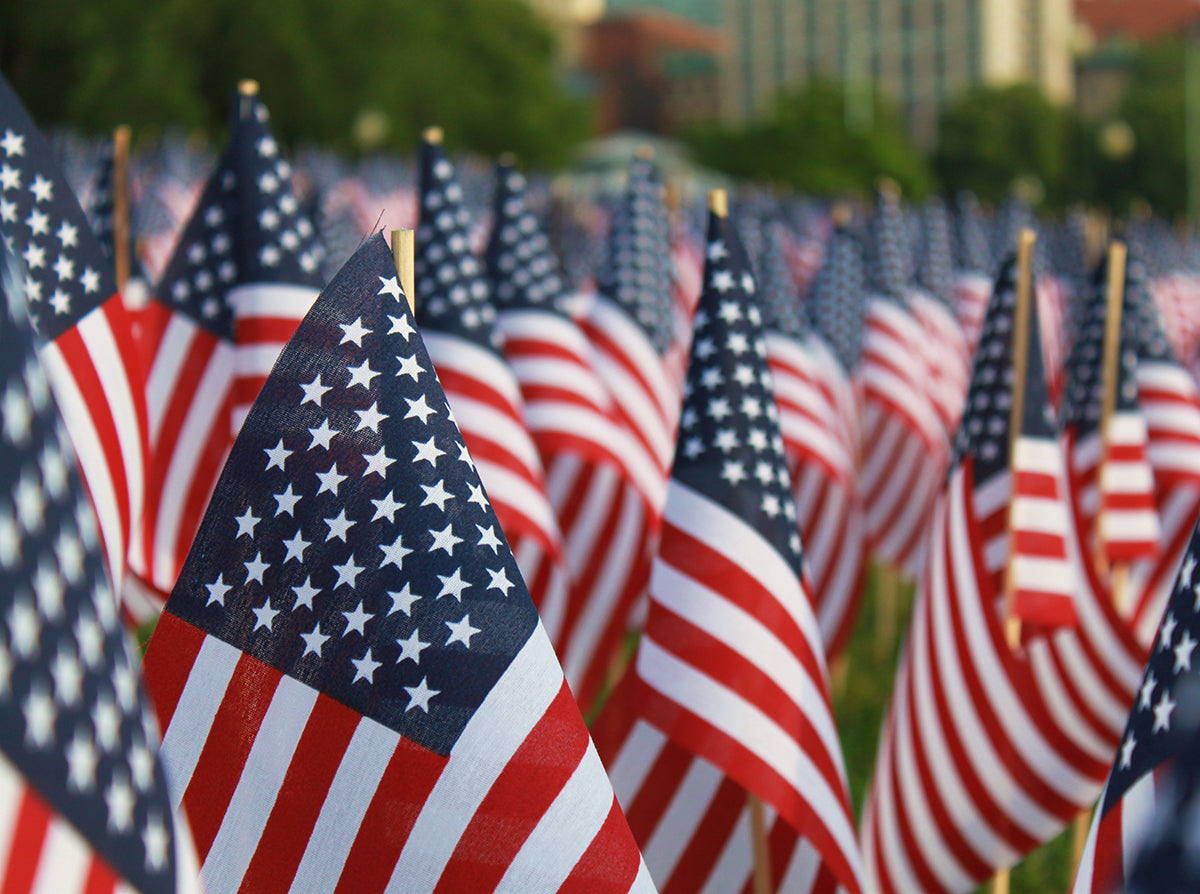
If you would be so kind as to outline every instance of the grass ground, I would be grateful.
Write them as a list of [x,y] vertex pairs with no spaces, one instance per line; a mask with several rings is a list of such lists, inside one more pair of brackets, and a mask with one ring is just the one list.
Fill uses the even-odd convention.
[[[899,650],[912,600],[912,587],[901,586],[892,634],[880,637],[880,614],[877,596],[880,590],[879,574],[874,568],[869,576],[863,607],[845,657],[846,665],[834,687],[834,708],[841,737],[854,810],[859,817],[872,772],[882,719],[890,694]],[[1011,871],[1009,894],[1058,894],[1069,891],[1073,871],[1071,833],[1070,829],[1030,855]],[[990,882],[981,888],[980,892],[991,892]],[[882,623],[887,634],[886,613]]]

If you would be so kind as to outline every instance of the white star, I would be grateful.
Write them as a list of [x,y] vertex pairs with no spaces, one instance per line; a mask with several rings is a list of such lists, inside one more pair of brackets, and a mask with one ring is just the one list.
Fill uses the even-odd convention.
[[78,243],[78,228],[64,220],[56,232],[56,236],[59,240],[62,247],[65,248],[76,247]]
[[279,614],[278,610],[272,608],[269,602],[260,607],[254,608],[252,611],[256,618],[256,623],[253,629],[256,630],[260,627],[265,627],[269,633],[275,616]]
[[1172,613],[1169,613],[1163,622],[1159,634],[1159,640],[1158,647],[1164,649],[1170,648],[1174,630],[1177,625],[1177,622]]
[[263,448],[269,460],[264,471],[276,467],[284,471],[286,460],[293,451],[287,450],[284,446],[282,437],[275,448]]
[[99,757],[89,736],[81,736],[77,729],[75,736],[65,750],[65,755],[68,769],[67,784],[73,791],[88,791],[95,786],[97,765]]
[[332,437],[338,432],[329,427],[328,419],[323,419],[321,425],[317,428],[309,428],[308,430],[312,438],[309,448],[309,450],[319,446],[326,450],[329,450]]
[[391,327],[388,334],[399,334],[407,340],[415,331],[407,315],[398,317],[389,315],[389,319],[391,323]]
[[305,581],[300,585],[292,587],[292,591],[297,597],[296,602],[293,608],[305,607],[312,611],[313,608],[313,600],[316,595],[320,593],[320,589],[312,587],[310,582],[311,576],[306,576]]
[[406,357],[397,355],[397,359],[399,366],[397,373],[397,378],[406,376],[410,378],[414,381],[419,381],[422,370],[420,363],[416,356]]
[[36,202],[51,201],[53,197],[53,182],[39,173],[35,175],[34,181],[30,188]]
[[233,587],[228,585],[223,582],[223,573],[218,575],[217,581],[212,584],[205,585],[209,595],[205,606],[215,603],[224,606],[224,598]]
[[347,519],[344,507],[336,517],[323,519],[329,528],[329,539],[339,539],[344,543],[346,542],[348,529],[357,523]]
[[1182,589],[1190,584],[1196,567],[1196,558],[1192,553],[1188,552],[1185,557],[1184,563],[1179,576],[1179,587]]
[[713,274],[712,281],[712,287],[719,292],[723,293],[734,287],[735,284],[731,273],[727,270],[718,270]]
[[423,677],[417,686],[413,687],[404,687],[405,691],[410,695],[410,702],[405,711],[415,708],[420,708],[427,713],[429,712],[429,702],[432,697],[440,693],[440,691],[431,689],[427,686],[427,677]]
[[1120,748],[1121,757],[1120,758],[1120,769],[1127,769],[1131,766],[1132,756],[1137,743],[1135,738],[1131,732]]
[[12,167],[8,164],[0,165],[0,191],[6,191],[10,189],[16,189],[20,188],[21,177],[20,170]]
[[764,513],[769,517],[774,518],[780,513],[781,509],[778,497],[772,494],[765,494],[762,499],[761,508]]
[[369,390],[370,388],[371,380],[380,374],[370,369],[369,358],[364,360],[362,364],[356,367],[348,365],[347,370],[351,375],[351,379],[346,387],[349,388],[359,385]]
[[91,294],[99,290],[100,274],[88,266],[80,278],[80,281],[86,294]]
[[1150,707],[1152,695],[1157,683],[1152,673],[1147,675],[1140,689],[1139,698],[1139,709],[1145,709]]
[[478,544],[481,547],[489,547],[497,555],[502,544],[495,532],[493,526],[485,526],[476,525],[481,535]]
[[0,142],[0,148],[5,152],[6,156],[11,157],[17,155],[24,155],[25,150],[24,145],[25,136],[17,134],[10,129],[6,129],[3,139]]
[[475,504],[485,511],[488,509],[489,505],[481,484],[468,483],[468,487],[470,491],[469,503]]
[[[475,467],[466,444],[461,443],[458,460],[465,465],[474,472]],[[453,412],[448,410],[448,414],[451,420],[454,421]]]
[[336,460],[327,472],[316,474],[321,483],[321,487],[317,491],[318,495],[323,492],[328,491],[337,496],[339,484],[349,476],[339,474],[337,470]]
[[322,399],[324,394],[329,390],[331,386],[323,386],[321,383],[321,375],[318,373],[310,384],[301,384],[304,394],[301,405],[307,402],[312,402],[319,407],[322,405]]
[[498,570],[486,569],[490,577],[490,579],[487,589],[496,589],[500,591],[503,596],[507,597],[509,591],[515,584],[507,578],[506,569],[502,567]]
[[457,601],[461,602],[463,591],[471,587],[471,584],[462,580],[461,573],[461,568],[455,568],[454,573],[448,576],[437,575],[442,584],[442,589],[438,594],[438,598],[445,596],[451,595],[455,597]]
[[414,462],[427,461],[436,468],[438,456],[444,455],[444,451],[436,447],[434,442],[435,438],[431,435],[427,442],[422,442],[412,441],[412,446],[416,448],[417,452]]
[[393,461],[386,454],[385,447],[381,447],[378,452],[372,455],[363,455],[367,462],[367,468],[362,475],[377,474],[381,477],[386,477],[387,470]]
[[357,347],[361,347],[361,341],[364,335],[368,334],[371,331],[361,325],[361,317],[357,317],[351,324],[338,324],[344,334],[339,344],[344,344],[352,341]]
[[386,594],[391,598],[392,603],[391,607],[386,614],[389,615],[397,611],[401,611],[407,616],[411,616],[411,608],[413,603],[421,599],[422,597],[411,592],[410,584],[406,582],[401,591],[390,591]]
[[51,675],[54,681],[55,694],[58,701],[68,708],[78,702],[82,694],[83,672],[77,657],[65,651],[59,651],[56,656],[51,669]]
[[234,519],[238,525],[238,531],[234,538],[244,535],[249,536],[253,538],[256,526],[261,519],[253,515],[252,511],[252,507],[248,506],[244,514]]
[[105,799],[108,810],[108,826],[112,831],[120,833],[125,832],[132,828],[136,801],[135,794],[127,779],[120,775],[114,774],[105,795]]
[[721,473],[721,478],[733,485],[737,485],[748,477],[745,471],[743,463],[735,461],[726,461],[723,465]]
[[749,350],[750,346],[747,338],[743,333],[731,332],[728,337],[726,343],[727,350],[736,355],[740,355]]
[[70,296],[59,288],[56,288],[49,300],[49,302],[57,314],[61,315],[69,312],[70,308]]
[[756,419],[761,415],[762,411],[761,405],[758,399],[750,396],[745,396],[742,400],[740,409],[742,413],[751,419]]
[[53,701],[48,692],[40,686],[35,686],[29,693],[22,708],[26,723],[25,740],[29,746],[38,748],[45,747],[53,740],[56,711]]
[[1174,672],[1178,674],[1182,668],[1191,671],[1191,659],[1192,653],[1198,642],[1190,637],[1190,632],[1185,629],[1183,634],[1179,642],[1173,650],[1175,654]]
[[134,743],[130,750],[129,759],[129,764],[132,771],[134,784],[138,790],[144,793],[149,792],[154,783],[155,752],[151,750],[143,740]]
[[42,615],[49,620],[54,620],[61,614],[65,588],[62,580],[57,571],[49,565],[40,564],[34,576],[33,586],[38,607]]
[[397,661],[398,664],[406,660],[410,660],[419,665],[421,651],[431,644],[419,639],[419,629],[415,628],[407,639],[397,639],[396,642],[401,648],[401,653]]
[[247,576],[246,583],[253,581],[262,584],[264,572],[270,567],[270,563],[263,562],[261,558],[261,552],[257,552],[251,561],[244,563],[247,571]]
[[301,531],[297,530],[295,536],[290,540],[283,541],[287,551],[284,562],[294,559],[303,563],[303,553],[312,542],[303,539],[301,535]]
[[22,254],[27,266],[31,270],[45,267],[45,250],[31,243]]
[[[44,211],[34,208],[25,222],[29,228],[32,236],[43,236],[48,234],[49,217]],[[65,261],[65,256],[60,255],[59,262]],[[73,262],[67,261],[70,265],[73,272]]]
[[357,682],[360,680],[365,680],[369,683],[373,682],[373,674],[381,665],[381,663],[373,659],[372,649],[369,647],[361,659],[352,659],[352,662],[356,669],[356,674],[352,682]]
[[450,629],[451,633],[446,642],[447,647],[456,641],[462,642],[468,650],[470,647],[470,638],[475,634],[480,632],[480,628],[475,628],[470,624],[469,615],[466,615],[461,622],[456,623],[448,621],[445,622]]
[[357,576],[364,570],[364,566],[357,566],[354,562],[352,555],[345,564],[332,566],[338,573],[338,580],[335,585],[335,588],[344,584],[348,584],[352,589],[355,585]]
[[95,735],[95,741],[107,752],[113,752],[120,743],[120,733],[121,715],[114,701],[108,695],[102,695],[93,706],[92,718]]
[[723,397],[718,397],[709,401],[707,412],[709,416],[718,421],[721,421],[732,413],[727,399]]
[[686,440],[682,449],[682,453],[690,459],[694,459],[704,452],[704,445],[702,440],[698,437],[691,437]]
[[1176,707],[1176,703],[1170,699],[1168,691],[1164,691],[1161,696],[1159,701],[1155,706],[1153,710],[1155,718],[1153,726],[1153,732],[1156,733],[1161,730],[1169,731],[1171,714]]
[[447,524],[446,528],[440,531],[429,530],[433,540],[430,550],[444,549],[448,555],[453,555],[453,547],[457,544],[462,542],[462,538],[455,536],[452,529],[452,524]]
[[360,421],[356,429],[357,432],[366,429],[379,433],[379,424],[389,416],[378,411],[377,404],[373,402],[367,410],[356,410],[355,412],[359,417]]
[[380,275],[381,288],[377,294],[382,295],[388,295],[398,302],[404,298],[403,292],[398,282],[398,277],[385,278]]
[[393,493],[388,493],[383,500],[371,500],[377,510],[371,521],[376,521],[382,518],[386,517],[389,522],[394,522],[394,516],[396,512],[406,504],[396,501]]
[[423,394],[416,400],[405,399],[409,405],[409,409],[404,418],[419,418],[422,424],[426,424],[427,420],[430,415],[434,415],[438,412],[429,407],[426,401],[426,396]]
[[289,483],[285,493],[273,495],[277,503],[276,516],[285,513],[292,516],[295,505],[300,499],[300,495],[294,493],[292,485]]
[[147,871],[160,871],[166,866],[167,856],[170,844],[170,837],[161,817],[154,815],[148,821],[142,836],[145,853],[145,864]]
[[347,621],[347,625],[342,635],[344,636],[348,635],[352,632],[357,632],[361,635],[365,636],[365,624],[374,617],[364,610],[361,600],[352,612],[341,612]]
[[725,247],[722,240],[716,240],[709,244],[706,251],[707,258],[712,261],[718,261],[728,256],[728,251]]
[[774,470],[770,463],[763,461],[759,461],[756,465],[754,475],[763,485],[769,485],[775,476]]
[[701,386],[707,389],[713,389],[724,383],[724,379],[719,368],[713,367],[702,370],[700,381]]
[[0,197],[0,220],[9,223],[15,223],[17,219],[17,207],[15,202]]
[[382,568],[390,564],[394,564],[398,569],[402,569],[404,557],[412,553],[411,549],[405,548],[402,544],[402,534],[396,538],[394,543],[389,546],[381,543],[379,547],[384,554],[384,558],[381,562],[379,567]]
[[310,633],[302,633],[301,636],[305,643],[305,649],[301,656],[302,658],[310,654],[320,655],[324,644],[330,637],[320,632],[318,623]]
[[444,489],[444,483],[440,478],[434,486],[420,485],[421,489],[427,494],[421,506],[436,505],[440,511],[445,511],[445,504],[447,500],[454,499],[453,495],[448,492]]
[[721,302],[717,316],[728,323],[736,322],[742,318],[741,310],[737,302],[733,301]]

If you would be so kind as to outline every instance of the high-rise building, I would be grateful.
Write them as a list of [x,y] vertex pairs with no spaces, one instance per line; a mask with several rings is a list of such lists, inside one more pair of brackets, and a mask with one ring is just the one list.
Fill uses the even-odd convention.
[[768,112],[780,92],[801,86],[808,78],[819,77],[843,83],[849,93],[861,101],[878,89],[898,106],[917,145],[929,147],[936,138],[937,115],[947,102],[973,86],[1036,83],[1052,101],[1070,102],[1073,92],[1073,27],[1071,0],[723,0],[722,25],[726,38],[720,89],[721,117],[728,123],[744,123]]

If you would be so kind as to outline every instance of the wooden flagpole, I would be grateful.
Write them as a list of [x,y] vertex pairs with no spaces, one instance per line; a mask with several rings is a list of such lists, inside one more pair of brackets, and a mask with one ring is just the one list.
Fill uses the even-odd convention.
[[411,229],[393,229],[391,233],[392,247],[400,285],[406,297],[411,312],[415,314],[415,231]]
[[129,151],[131,133],[129,126],[121,125],[114,131],[113,154],[113,246],[116,279],[118,290],[123,290],[130,276],[130,239],[128,185]]
[[[1102,475],[1110,453],[1111,423],[1115,412],[1125,275],[1127,251],[1124,243],[1115,240],[1109,245],[1106,290],[1106,312],[1103,355],[1104,385],[1101,422],[1102,443],[1103,447],[1101,471]],[[1101,572],[1109,571],[1114,604],[1120,615],[1127,616],[1131,609],[1128,582],[1129,564],[1124,562],[1114,563],[1110,569],[1103,553],[1102,544],[1096,560]],[[1105,516],[1101,510],[1100,525],[1105,525]]]
[[[767,835],[765,809],[763,802],[757,795],[747,791],[747,802],[750,818],[753,859],[753,894],[771,894],[772,890],[769,844]],[[718,217],[724,218],[728,216],[728,196],[724,189],[714,189],[708,193],[708,205],[710,212]]]
[[[1017,250],[1017,286],[1014,313],[1012,352],[1013,383],[1009,425],[1009,457],[1010,479],[1015,487],[1015,477],[1011,472],[1015,459],[1023,423],[1028,360],[1030,319],[1033,311],[1032,280],[1032,253],[1037,234],[1027,228],[1019,232]],[[1009,649],[1019,648],[1021,636],[1021,621],[1015,612],[1016,586],[1013,562],[1015,552],[1012,534],[1015,521],[1013,508],[1016,502],[1010,497],[1008,519],[1009,547],[1005,580],[1005,636]],[[991,887],[992,894],[1008,894],[1010,887],[1010,870],[1004,867],[993,876]]]

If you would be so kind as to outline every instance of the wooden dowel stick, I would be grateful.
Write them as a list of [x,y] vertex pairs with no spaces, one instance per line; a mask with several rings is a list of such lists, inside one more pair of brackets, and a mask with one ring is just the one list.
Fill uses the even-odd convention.
[[399,282],[408,302],[411,312],[415,313],[415,231],[411,229],[393,229],[391,232],[393,253],[397,269]]
[[[1111,426],[1116,407],[1119,370],[1125,275],[1127,253],[1125,244],[1114,240],[1109,247],[1106,287],[1106,309],[1103,363],[1103,393],[1101,423],[1103,451],[1101,469],[1102,481],[1106,471],[1111,445]],[[1128,582],[1128,569],[1125,563],[1116,563],[1110,569],[1102,548],[1106,538],[1100,536],[1099,541],[1100,554],[1095,559],[1102,573],[1109,572],[1114,606],[1120,616],[1127,616],[1131,610]],[[1107,519],[1102,505],[1099,520],[1100,529],[1103,534]]]
[[764,805],[759,797],[747,793],[747,804],[749,809],[754,863],[753,876],[753,886],[754,894],[772,894],[769,845],[767,837]]
[[113,247],[115,271],[118,289],[124,289],[130,275],[130,239],[128,187],[130,132],[130,127],[122,125],[115,129],[113,148]]
[[991,884],[991,890],[992,894],[1009,894],[1010,886],[1010,870],[1006,868],[999,871],[993,876]]

